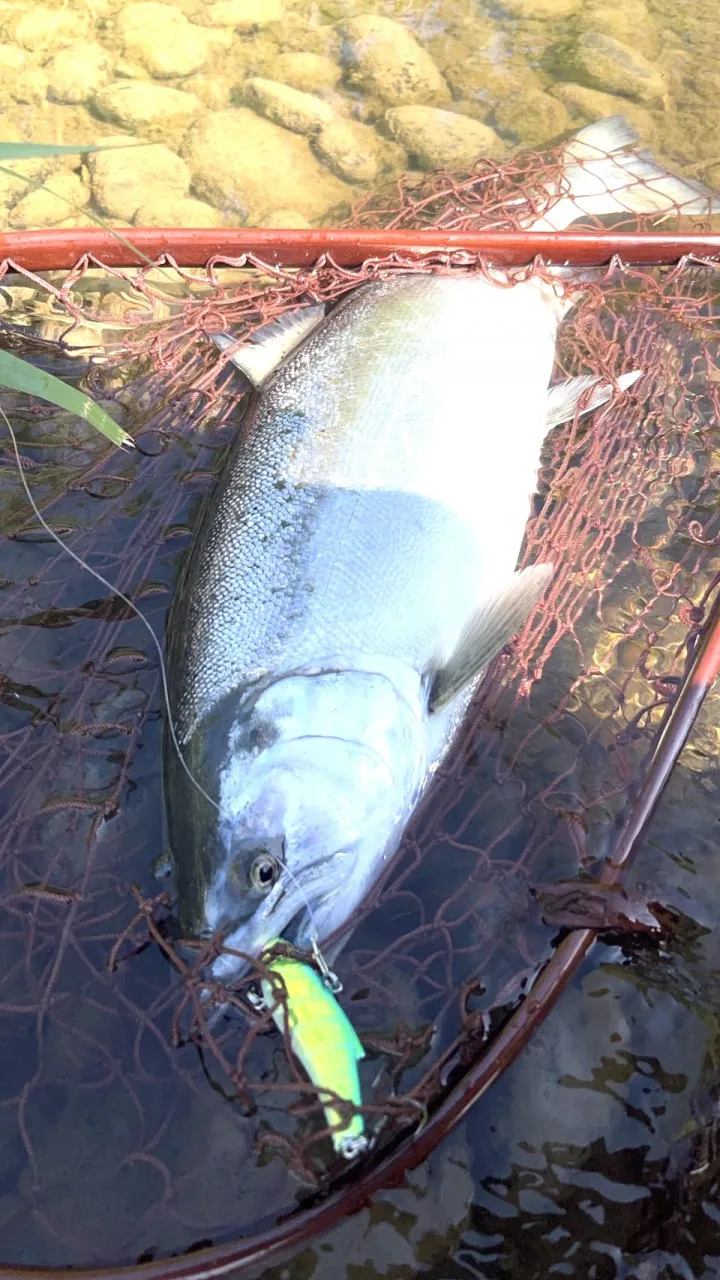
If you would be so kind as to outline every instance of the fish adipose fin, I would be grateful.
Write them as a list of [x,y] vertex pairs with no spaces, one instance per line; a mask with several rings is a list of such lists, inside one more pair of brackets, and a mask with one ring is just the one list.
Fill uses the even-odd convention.
[[626,212],[637,214],[666,213],[681,213],[687,216],[700,216],[720,213],[720,198],[701,183],[676,177],[654,159],[648,150],[638,147],[639,136],[622,115],[617,115],[589,126],[579,132],[566,148],[564,159],[565,181],[570,189],[548,213],[530,226],[531,230],[564,230],[582,215],[606,216]]
[[285,358],[324,318],[325,310],[324,303],[309,307],[304,307],[286,314],[257,330],[248,343],[238,346],[238,339],[227,332],[220,332],[209,335],[216,346],[222,351],[236,348],[230,355],[231,362],[243,372],[254,387],[258,387],[280,364]]
[[[546,424],[548,429],[570,420],[574,417],[579,401],[590,388],[594,388],[587,402],[581,410],[581,415],[592,411],[605,404],[612,398],[615,388],[614,384],[604,383],[600,385],[600,377],[591,375],[582,375],[550,387],[548,391]],[[622,391],[632,386],[642,374],[643,370],[637,370],[618,376],[617,385]]]
[[548,564],[531,565],[513,576],[508,586],[488,598],[473,617],[463,633],[447,663],[434,674],[428,694],[428,711],[437,712],[468,684],[476,678],[524,623],[535,607],[552,577],[553,566]]

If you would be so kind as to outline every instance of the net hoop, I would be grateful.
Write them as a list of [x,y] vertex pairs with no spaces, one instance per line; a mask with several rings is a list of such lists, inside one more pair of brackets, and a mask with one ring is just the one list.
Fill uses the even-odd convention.
[[[0,272],[70,270],[82,261],[117,267],[141,266],[167,258],[172,265],[195,267],[229,259],[236,266],[252,266],[254,255],[282,267],[312,266],[325,256],[341,267],[356,267],[373,257],[384,258],[394,253],[458,265],[488,262],[521,267],[536,261],[572,266],[607,265],[679,266],[720,261],[720,234],[607,233],[585,232],[553,233],[487,232],[474,234],[403,231],[314,230],[200,230],[135,228],[123,233],[126,244],[107,231],[91,229],[8,233],[0,236]],[[523,1048],[583,962],[597,936],[595,929],[569,929],[529,994],[497,1036],[445,1098],[420,1132],[400,1133],[393,1148],[359,1169],[352,1168],[331,1194],[307,1201],[305,1207],[279,1219],[264,1231],[178,1257],[119,1267],[72,1267],[72,1274],[89,1280],[133,1276],[154,1280],[200,1280],[279,1260],[367,1206],[376,1193],[403,1182],[405,1174],[426,1159]],[[605,884],[614,884],[630,862],[720,666],[720,594],[719,590],[676,696],[657,737],[641,783],[602,877]],[[24,1277],[49,1280],[69,1272],[67,1267],[0,1266],[0,1280]]]
[[501,231],[470,232],[338,229],[297,230],[132,228],[120,236],[109,230],[91,228],[9,232],[0,235],[0,257],[12,267],[35,271],[69,269],[86,257],[101,260],[104,265],[118,267],[143,265],[147,259],[169,255],[177,266],[197,267],[219,258],[239,258],[251,254],[285,267],[310,266],[325,254],[341,267],[359,266],[368,259],[385,258],[393,254],[446,258],[451,255],[464,265],[485,259],[501,265],[524,266],[539,257],[549,263],[572,266],[607,265],[614,259],[633,265],[662,266],[720,259],[720,233],[607,232],[581,231],[556,233]]

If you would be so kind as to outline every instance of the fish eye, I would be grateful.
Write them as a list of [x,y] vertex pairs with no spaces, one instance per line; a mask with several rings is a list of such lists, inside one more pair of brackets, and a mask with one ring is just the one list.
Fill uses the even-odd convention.
[[281,870],[280,863],[273,855],[263,852],[254,859],[249,870],[249,879],[253,888],[261,892],[267,893],[277,881]]

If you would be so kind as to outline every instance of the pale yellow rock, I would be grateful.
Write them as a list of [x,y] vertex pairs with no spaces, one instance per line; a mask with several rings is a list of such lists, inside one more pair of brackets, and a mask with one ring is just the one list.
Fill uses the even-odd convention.
[[140,131],[151,137],[163,137],[169,134],[182,135],[185,129],[200,112],[200,103],[192,93],[146,81],[126,81],[113,84],[97,93],[93,100],[95,109],[101,117],[118,124],[132,131]]
[[594,5],[583,4],[580,17],[584,27],[613,37],[650,58],[656,57],[661,50],[661,41],[655,24],[643,0],[622,0],[622,4],[614,0]]
[[147,146],[127,147],[89,154],[88,161],[93,195],[99,207],[107,214],[132,220],[140,206],[161,195],[167,198],[185,197],[190,184],[190,173],[184,161],[162,143]]
[[246,103],[268,119],[292,131],[305,134],[314,134],[335,118],[335,111],[324,99],[277,82],[258,77],[247,79],[243,86],[243,93]]
[[352,197],[351,189],[325,170],[314,156],[306,139],[283,129],[244,107],[210,114],[191,128],[182,149],[182,155],[190,168],[194,192],[221,210],[232,223],[255,225],[272,210],[283,207],[295,209],[312,222],[318,221],[337,205],[345,205]]
[[211,25],[232,27],[239,30],[248,30],[281,21],[283,14],[282,0],[216,0],[209,7],[201,19]]
[[69,216],[78,216],[79,210],[88,204],[91,196],[90,190],[75,173],[62,172],[53,176],[39,189],[32,190],[16,204],[9,216],[9,225],[17,229],[53,227]]
[[445,74],[456,98],[462,101],[464,106],[472,104],[477,107],[479,119],[485,120],[491,106],[504,100],[512,94],[525,93],[542,87],[535,72],[523,63],[507,63],[495,60],[486,54],[474,54],[459,63],[446,67]]
[[232,87],[230,83],[219,76],[215,75],[204,77],[192,77],[192,91],[206,109],[212,112],[224,110],[231,105]]
[[299,229],[307,229],[311,227],[311,223],[301,213],[293,209],[279,209],[271,211],[256,224],[262,228]]
[[582,9],[585,0],[503,0],[503,8],[516,17],[524,17],[551,21],[556,18],[563,18]]
[[492,128],[470,117],[435,108],[422,106],[404,106],[388,110],[386,118],[393,136],[398,139],[421,168],[431,170],[468,168],[479,158],[495,158],[504,152],[503,143]]
[[17,102],[27,104],[38,107],[45,102],[47,94],[47,82],[44,72],[39,69],[30,68],[21,71],[17,74],[11,73],[9,80],[9,88],[11,97]]
[[3,70],[16,71],[21,69],[25,63],[26,59],[26,55],[24,51],[15,44],[0,44],[0,66]]
[[624,114],[628,121],[638,132],[642,141],[649,144],[652,140],[654,130],[652,117],[649,111],[641,106],[625,99],[577,84],[564,82],[551,85],[548,91],[565,105],[575,124],[589,124],[617,114]]
[[376,97],[389,106],[413,103],[432,105],[446,103],[450,96],[448,86],[428,52],[423,48],[409,30],[400,23],[379,15],[367,14],[353,19],[344,25],[344,33],[347,43],[347,55],[348,79],[351,85]]
[[55,102],[73,104],[84,102],[107,83],[109,77],[110,59],[108,52],[100,46],[89,43],[71,46],[52,57],[44,68],[47,84],[48,97]]
[[43,53],[54,53],[67,46],[78,43],[88,31],[88,16],[63,7],[51,8],[41,4],[31,3],[20,7],[17,19],[6,29],[20,46],[36,55]]
[[280,54],[275,61],[273,69],[278,80],[297,89],[316,94],[335,89],[341,77],[342,72],[340,66],[331,59],[316,53],[290,50]]
[[134,221],[136,226],[179,228],[183,227],[214,228],[222,227],[225,221],[222,214],[208,203],[190,197],[179,197],[175,198],[161,194],[140,206],[135,215]]
[[313,148],[322,161],[339,177],[351,183],[373,183],[383,169],[383,147],[380,139],[374,129],[357,121],[338,119],[325,127],[314,141]]
[[116,20],[116,34],[121,47],[128,58],[139,60],[149,73],[158,78],[186,77],[202,69],[207,61],[209,49],[206,30],[191,23],[183,12],[174,6],[155,0],[139,0],[122,8]]
[[588,31],[581,35],[569,52],[560,59],[560,64],[574,73],[572,79],[610,93],[614,93],[648,103],[661,100],[665,92],[665,84],[661,71],[638,51],[611,36],[595,31]]
[[559,100],[540,90],[534,90],[529,93],[512,95],[495,106],[494,121],[501,133],[514,141],[529,147],[545,145],[567,130],[570,124],[570,119],[566,106]]

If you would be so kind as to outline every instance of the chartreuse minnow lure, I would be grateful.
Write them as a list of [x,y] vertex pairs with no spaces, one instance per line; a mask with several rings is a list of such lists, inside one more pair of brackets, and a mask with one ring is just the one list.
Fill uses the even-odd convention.
[[[351,1023],[324,981],[310,965],[283,955],[270,959],[267,969],[282,980],[286,990],[290,1046],[311,1082],[320,1090],[332,1090],[338,1097],[359,1107],[362,1102],[357,1062],[364,1057],[364,1049]],[[347,1121],[337,1107],[329,1103],[323,1106],[335,1150],[350,1160],[369,1147],[363,1115],[356,1111]],[[261,986],[265,1007],[270,1011],[279,1030],[284,1032],[285,1010],[269,979],[262,979]]]

